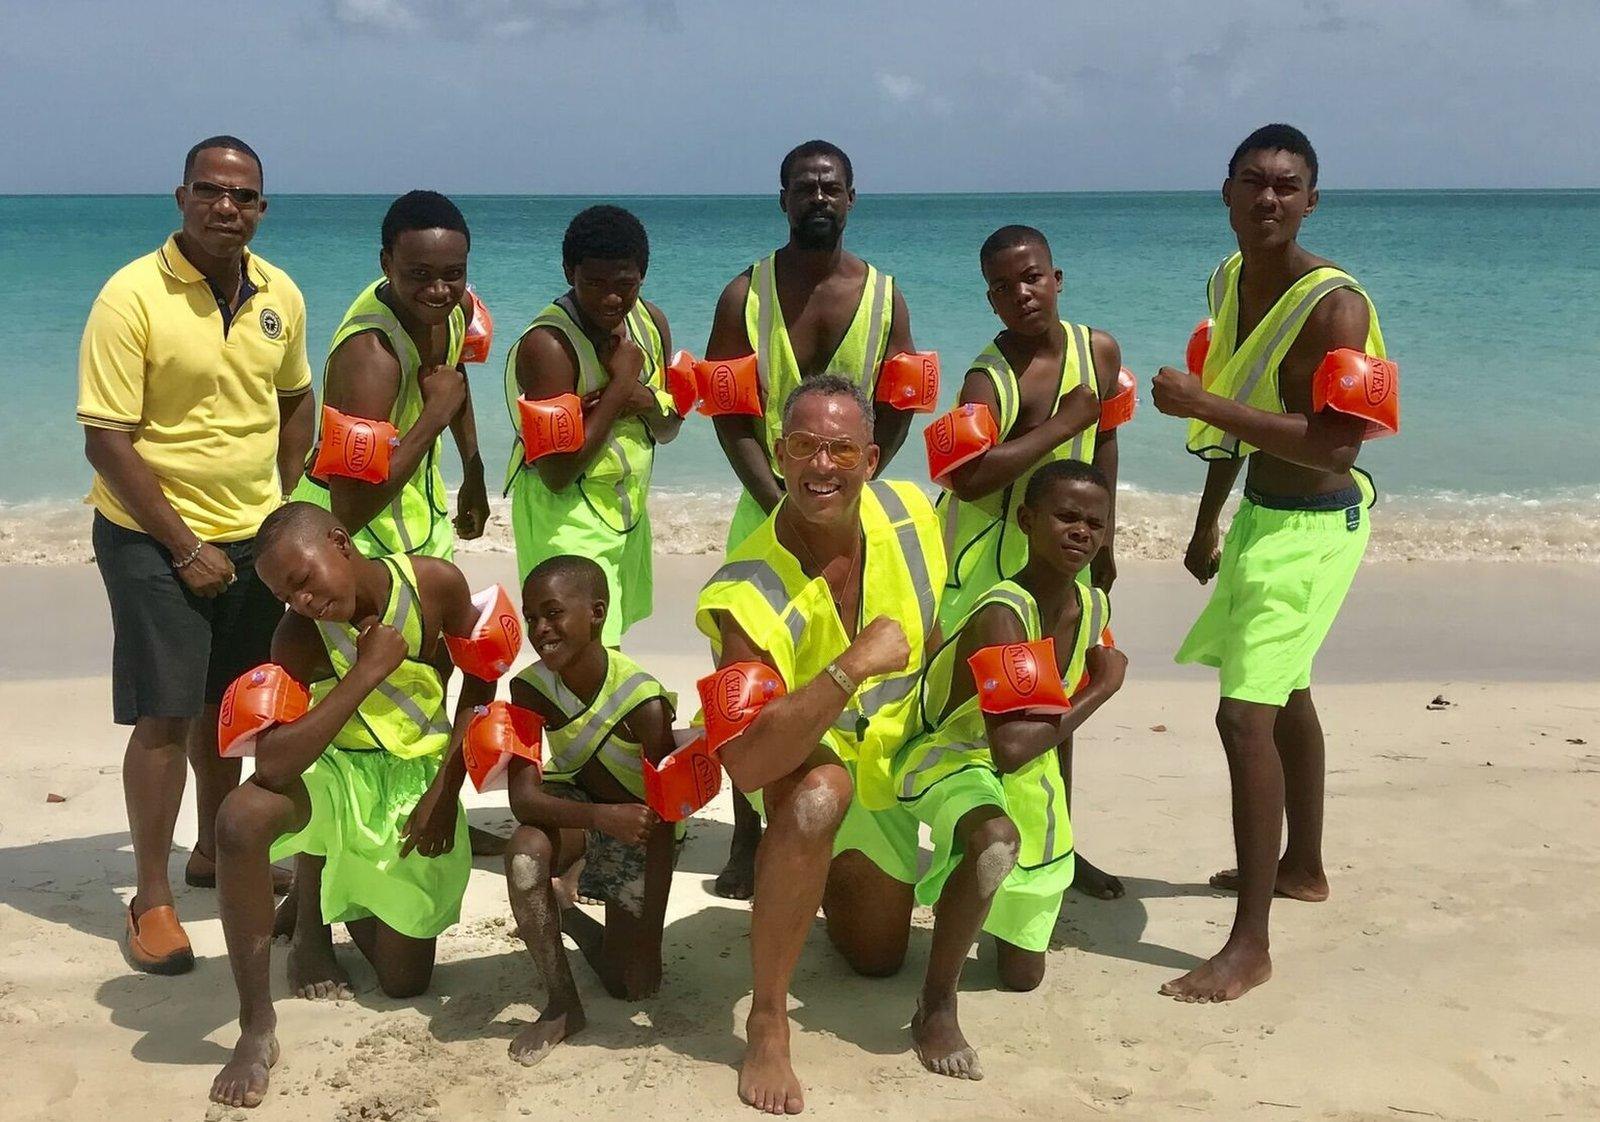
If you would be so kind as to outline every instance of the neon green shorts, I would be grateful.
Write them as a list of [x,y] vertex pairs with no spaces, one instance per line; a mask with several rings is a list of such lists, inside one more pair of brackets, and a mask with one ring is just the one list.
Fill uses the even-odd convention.
[[1370,509],[1376,494],[1365,473],[1356,472],[1359,487],[1338,496],[1342,501],[1335,509],[1279,509],[1245,498],[1227,533],[1212,596],[1174,657],[1177,663],[1198,663],[1219,668],[1221,697],[1276,706],[1284,705],[1293,691],[1310,687],[1313,661],[1341,607],[1364,554],[1370,533]]
[[[903,804],[917,820],[929,826],[934,848],[932,864],[916,885],[916,902],[925,906],[935,905],[964,854],[957,844],[955,829],[961,818],[977,807],[993,806],[1009,814],[1002,778],[985,767],[971,767],[937,780],[918,798]],[[1012,945],[1031,951],[1046,951],[1075,870],[1075,856],[1071,849],[1051,863],[1027,870],[1019,865],[1012,869],[995,894],[982,930]],[[1026,828],[1026,823],[1016,823],[1020,832]]]
[[472,864],[464,810],[458,806],[454,845],[449,852],[430,859],[415,852],[400,858],[400,830],[441,767],[438,755],[405,760],[384,751],[346,751],[329,747],[301,777],[310,796],[311,818],[301,830],[279,837],[270,849],[272,861],[300,853],[326,857],[319,896],[324,923],[342,923],[373,916],[401,934],[418,939],[434,938],[457,921]]
[[601,641],[609,647],[618,647],[627,628],[652,614],[653,586],[651,555],[651,529],[647,510],[630,531],[621,534],[598,520],[576,484],[558,492],[550,491],[532,470],[519,471],[512,485],[512,514],[520,584],[538,563],[558,555],[578,555],[593,559],[605,573],[608,586],[609,604]]
[[[854,797],[835,837],[832,854],[835,858],[846,851],[859,851],[869,858],[878,868],[893,878],[907,884],[916,883],[919,854],[919,822],[905,807],[898,805],[879,811],[869,810]],[[752,804],[765,817],[759,791],[748,796]],[[854,784],[855,770],[852,762],[844,764]]]

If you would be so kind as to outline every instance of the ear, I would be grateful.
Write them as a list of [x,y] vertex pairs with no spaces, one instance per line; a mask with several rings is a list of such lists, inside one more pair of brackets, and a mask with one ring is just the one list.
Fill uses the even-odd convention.
[[1312,187],[1308,193],[1308,202],[1302,217],[1310,217],[1316,208],[1320,200],[1320,192],[1318,188]]
[[856,202],[857,195],[855,187],[851,186],[847,191],[847,210],[852,209]]
[[328,531],[329,538],[344,557],[349,558],[352,552],[352,543],[346,530],[340,526],[335,526]]
[[594,637],[598,638],[603,631],[603,627],[608,611],[608,605],[605,600],[595,599],[591,603],[592,620],[592,632]]
[[1053,273],[1058,293],[1062,291],[1064,284],[1064,275],[1062,269],[1056,268]]
[[186,186],[181,185],[174,190],[174,198],[178,210],[181,214],[185,206]]
[[993,313],[998,317],[1000,314],[995,302],[995,297],[993,291],[986,286],[985,291],[986,300]]
[[1025,538],[1029,537],[1034,521],[1034,515],[1032,510],[1025,505],[1020,505],[1016,515],[1019,528]]
[[576,267],[572,265],[567,265],[563,263],[563,275],[569,287],[575,285],[575,271]]
[[863,462],[867,469],[866,478],[870,480],[876,476],[881,456],[881,449],[877,443],[868,443]]
[[379,259],[380,269],[387,278],[392,260],[392,255],[388,249],[380,249]]
[[1225,179],[1221,188],[1221,198],[1225,205],[1231,207],[1231,177]]

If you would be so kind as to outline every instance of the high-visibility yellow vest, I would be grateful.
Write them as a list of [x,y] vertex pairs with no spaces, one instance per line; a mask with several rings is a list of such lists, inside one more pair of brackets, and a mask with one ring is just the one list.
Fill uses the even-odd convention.
[[[777,294],[775,254],[753,264],[745,305],[746,330],[755,355],[764,408],[763,440],[773,472],[781,476],[776,450],[782,431],[782,414],[785,401],[802,380]],[[893,277],[868,264],[866,281],[859,304],[844,339],[819,373],[839,374],[858,384],[871,399],[875,391],[879,368],[886,356],[893,313]]]
[[[1369,324],[1365,350],[1376,357],[1387,357],[1377,313],[1367,292],[1348,274],[1333,266],[1316,267],[1293,283],[1243,341],[1237,338],[1239,311],[1239,279],[1243,268],[1242,254],[1235,252],[1215,269],[1207,285],[1208,308],[1213,324],[1201,380],[1206,391],[1273,414],[1285,412],[1279,384],[1279,367],[1316,305],[1331,292],[1344,288],[1357,292],[1369,306]],[[1245,458],[1258,449],[1213,425],[1191,418],[1188,427],[1186,450],[1206,460]]]
[[[398,553],[452,558],[455,530],[448,513],[448,496],[440,466],[442,435],[387,507],[351,536],[359,551],[369,559]],[[383,335],[399,362],[401,376],[397,395],[388,419],[403,437],[420,419],[424,404],[418,379],[422,360],[412,339],[379,292],[388,283],[381,279],[368,286],[349,307],[334,334],[329,358],[347,339],[372,330]],[[331,496],[326,484],[313,479],[307,470],[291,497],[331,510]],[[457,366],[467,324],[459,306],[452,310],[448,321],[449,337],[444,365]],[[316,460],[317,449],[314,445],[307,467]],[[326,366],[323,385],[326,400]]]
[[[882,809],[894,804],[888,762],[910,729],[924,648],[936,625],[938,593],[945,581],[945,557],[932,504],[913,484],[879,480],[866,485],[860,499],[860,517],[865,542],[859,627],[882,615],[902,623],[912,654],[905,669],[865,680],[823,741],[856,769],[857,796],[868,809]],[[791,692],[807,684],[848,648],[850,640],[826,580],[806,576],[798,559],[779,543],[774,526],[780,506],[738,546],[700,592],[695,621],[721,658],[718,612],[727,612],[760,650],[765,652]]]
[[[956,666],[960,636],[980,611],[995,603],[1017,614],[1030,642],[1043,638],[1039,610],[1031,594],[1009,579],[990,588],[929,661],[918,695],[916,722],[919,730],[897,754],[892,769],[898,799],[913,802],[946,777],[971,768],[995,769],[977,693],[947,712],[955,675],[969,673],[965,666]],[[1070,856],[1073,844],[1066,792],[1054,751],[1046,751],[1013,772],[1000,776],[1009,816],[1017,826],[1021,841],[1018,866],[1032,870]],[[1082,679],[1088,648],[1098,643],[1102,631],[1110,623],[1110,603],[1105,591],[1074,582],[1080,606],[1080,623],[1061,677],[1070,690]]]
[[[966,618],[982,595],[997,582],[1015,575],[1027,561],[1027,542],[1015,518],[1033,472],[1046,463],[1062,460],[1093,461],[1098,429],[1097,421],[1068,441],[1055,447],[1009,486],[975,500],[960,500],[953,492],[943,491],[938,499],[951,571],[941,605],[940,622],[948,628]],[[1019,377],[995,341],[991,342],[969,367],[988,376],[1000,408],[995,420],[1002,442],[1009,436],[1020,412],[1021,398]],[[1062,321],[1066,336],[1060,382],[1052,407],[1052,415],[1060,397],[1081,386],[1100,397],[1091,344],[1093,334],[1089,327]]]
[[[444,684],[436,667],[422,660],[422,606],[413,565],[409,557],[402,554],[377,559],[390,570],[391,584],[382,622],[398,630],[407,644],[407,658],[370,694],[332,740],[331,747],[349,751],[385,750],[398,757],[408,759],[441,753],[451,740],[452,722],[446,710]],[[334,677],[310,683],[309,692],[313,704],[319,704],[356,663],[358,635],[356,628],[345,622],[318,620],[316,625],[334,671]]]
[[543,773],[545,781],[571,783],[590,760],[596,758],[617,781],[640,801],[645,797],[642,773],[643,745],[626,737],[621,722],[644,702],[659,698],[666,701],[669,711],[676,710],[677,698],[655,678],[622,653],[608,647],[605,679],[592,701],[584,702],[542,663],[534,663],[516,677],[540,694],[551,707],[567,719],[558,727],[547,723],[543,732],[548,751]]
[[[644,419],[636,415],[616,418],[606,444],[575,482],[601,541],[632,531],[644,515],[653,468],[656,441]],[[540,488],[547,486],[536,470],[523,471],[526,466],[516,401],[520,393],[516,375],[516,358],[522,338],[537,327],[553,328],[567,340],[578,360],[576,394],[583,398],[608,386],[612,377],[579,322],[579,313],[569,292],[550,304],[532,321],[508,352],[505,373],[505,397],[513,432],[513,444],[504,487],[508,492],[514,484]],[[624,329],[646,357],[639,377],[656,395],[664,410],[674,407],[665,387],[665,360],[661,335],[645,304],[638,300],[625,318]]]

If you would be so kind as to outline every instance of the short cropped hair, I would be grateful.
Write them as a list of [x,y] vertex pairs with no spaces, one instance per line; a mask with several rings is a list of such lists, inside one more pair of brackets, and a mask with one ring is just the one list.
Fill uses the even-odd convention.
[[593,599],[609,603],[609,592],[604,570],[592,559],[583,555],[562,554],[548,558],[533,567],[524,583],[524,589],[530,588],[535,581],[562,578],[570,580],[589,593]]
[[792,415],[797,403],[808,397],[819,396],[845,396],[851,398],[861,411],[865,425],[869,433],[874,429],[875,413],[872,400],[856,382],[837,374],[830,373],[804,379],[790,394],[784,404],[781,418],[783,432],[788,431]]
[[220,134],[202,139],[188,150],[183,167],[183,183],[188,183],[198,156],[201,152],[211,149],[221,149],[239,152],[247,156],[257,164],[259,177],[264,187],[264,169],[258,153],[245,141],[229,134]]
[[1233,177],[1243,156],[1256,151],[1285,151],[1301,157],[1307,165],[1309,173],[1308,187],[1316,187],[1319,168],[1317,155],[1306,135],[1296,127],[1281,123],[1272,123],[1256,129],[1239,144],[1229,161],[1228,178]]
[[399,235],[405,232],[416,230],[444,229],[462,233],[470,250],[471,238],[465,218],[457,206],[443,194],[429,190],[412,190],[395,199],[386,212],[381,229],[381,248],[391,252]]
[[562,241],[563,268],[570,270],[584,260],[625,260],[637,263],[642,277],[647,271],[649,260],[649,243],[645,228],[636,216],[624,208],[604,204],[589,207],[577,214],[568,225]]
[[1053,460],[1039,467],[1028,480],[1023,499],[1023,505],[1033,509],[1042,501],[1048,488],[1059,482],[1084,481],[1095,485],[1110,494],[1110,484],[1104,473],[1094,465],[1075,460]]
[[818,156],[826,156],[836,160],[841,164],[846,188],[853,188],[853,167],[849,157],[842,149],[830,142],[819,139],[813,139],[796,146],[787,153],[780,164],[780,187],[787,189],[794,164],[801,159]]
[[301,541],[325,535],[328,531],[341,525],[331,511],[309,502],[296,500],[284,503],[265,518],[258,529],[254,541],[254,552],[257,557],[263,556],[281,541]]
[[1031,226],[1013,224],[1004,226],[993,232],[982,244],[979,255],[981,269],[996,253],[1026,245],[1037,245],[1043,248],[1047,254],[1051,253],[1050,246],[1043,232]]

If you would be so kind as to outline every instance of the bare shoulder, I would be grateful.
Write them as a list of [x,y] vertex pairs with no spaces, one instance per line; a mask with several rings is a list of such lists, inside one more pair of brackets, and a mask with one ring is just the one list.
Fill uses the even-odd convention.
[[1312,310],[1301,333],[1301,338],[1314,348],[1321,347],[1321,353],[1341,347],[1364,348],[1370,322],[1369,308],[1366,299],[1357,291],[1347,288],[1341,288],[1330,292],[1320,300]]
[[323,643],[314,623],[310,619],[290,610],[284,616],[275,630],[271,644],[271,660],[285,669],[295,680],[306,683],[332,676],[333,670]]
[[659,332],[665,334],[668,330],[668,320],[663,310],[653,302],[641,297],[640,301]]
[[1122,363],[1122,354],[1117,340],[1109,333],[1099,329],[1090,328],[1090,347],[1101,395],[1105,396],[1114,390],[1118,372]]

